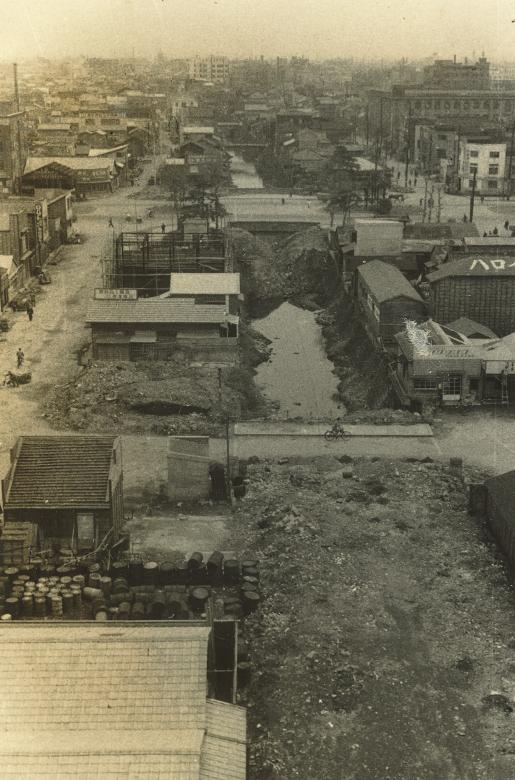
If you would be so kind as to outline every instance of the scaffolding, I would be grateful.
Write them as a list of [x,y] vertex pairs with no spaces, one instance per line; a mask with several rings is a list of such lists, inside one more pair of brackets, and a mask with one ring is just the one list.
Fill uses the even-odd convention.
[[129,288],[137,290],[139,297],[159,296],[170,290],[170,273],[209,273],[232,272],[232,260],[228,235],[228,231],[210,230],[209,232],[186,234],[179,231],[173,232],[122,232],[113,239],[111,251],[104,252],[101,259],[103,287],[109,289]]

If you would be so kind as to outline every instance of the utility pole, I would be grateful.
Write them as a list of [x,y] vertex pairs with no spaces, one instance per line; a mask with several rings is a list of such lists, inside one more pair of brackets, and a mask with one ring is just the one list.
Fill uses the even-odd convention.
[[437,191],[437,223],[440,223],[441,219],[442,201],[442,189],[440,186]]
[[[17,151],[18,175],[13,178],[13,188],[16,194],[21,194],[21,187],[23,171],[22,152],[22,139],[20,123],[20,117],[18,116],[16,120]],[[20,102],[18,80],[18,70],[17,63],[13,63],[14,88],[16,112],[19,114],[20,110]]]
[[424,195],[423,212],[423,216],[422,220],[423,224],[426,220],[428,195],[428,179],[426,175],[425,178],[425,186]]
[[510,145],[509,159],[509,163],[507,171],[506,190],[506,200],[510,200],[511,195],[512,179],[512,167],[514,150],[515,128],[515,121],[512,125]]
[[[231,481],[230,452],[230,439],[229,435],[230,431],[230,422],[229,415],[225,414],[225,428],[226,450],[226,462],[225,477],[227,498],[232,505],[233,502],[232,488]],[[218,390],[220,406],[222,406],[223,395],[222,374],[222,368],[218,367]]]
[[405,189],[407,189],[408,185],[409,168],[410,156],[410,135],[411,123],[412,111],[411,100],[409,103],[408,124],[406,134],[406,148],[405,171]]
[[474,209],[474,205],[476,190],[476,186],[477,172],[478,171],[474,170],[472,188],[470,198],[469,222],[473,222]]

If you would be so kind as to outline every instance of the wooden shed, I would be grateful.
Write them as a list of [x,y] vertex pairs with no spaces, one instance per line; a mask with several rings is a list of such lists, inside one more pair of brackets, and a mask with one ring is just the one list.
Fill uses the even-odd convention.
[[374,260],[358,267],[356,271],[356,286],[355,293],[360,306],[365,327],[372,341],[377,345],[391,349],[395,347],[395,334],[401,331],[406,320],[410,320],[419,323],[427,319],[426,303],[398,268],[382,261]]
[[11,451],[11,466],[2,484],[5,523],[36,523],[38,530],[41,547],[46,550],[56,547],[65,547],[79,553],[94,550],[109,532],[111,541],[117,541],[124,520],[121,442],[119,437],[111,436],[22,436]]

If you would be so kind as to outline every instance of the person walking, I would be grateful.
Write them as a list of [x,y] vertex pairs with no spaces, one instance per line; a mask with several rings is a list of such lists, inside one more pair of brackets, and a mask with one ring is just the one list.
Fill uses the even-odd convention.
[[507,218],[504,223],[504,228],[507,232],[509,229],[509,221]]
[[36,304],[36,297],[34,291],[31,291],[30,296],[30,305],[34,308]]
[[163,235],[165,232],[166,227],[165,223],[162,223],[161,226],[161,231]]
[[27,305],[26,309],[29,321],[32,321],[33,317],[34,310],[30,302]]
[[498,231],[497,227],[494,227],[493,231],[493,235],[496,236],[498,236]]
[[112,217],[109,217],[108,222],[108,227],[113,228],[114,228],[113,220]]
[[19,348],[16,354],[17,362],[17,366],[19,369],[23,365],[24,359],[24,354],[23,349]]

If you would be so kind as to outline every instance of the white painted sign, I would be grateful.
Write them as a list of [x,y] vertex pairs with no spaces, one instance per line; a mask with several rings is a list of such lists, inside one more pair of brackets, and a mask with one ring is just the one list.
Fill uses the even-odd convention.
[[122,288],[118,289],[100,288],[95,288],[94,293],[94,298],[97,300],[137,300],[138,296],[136,289]]

